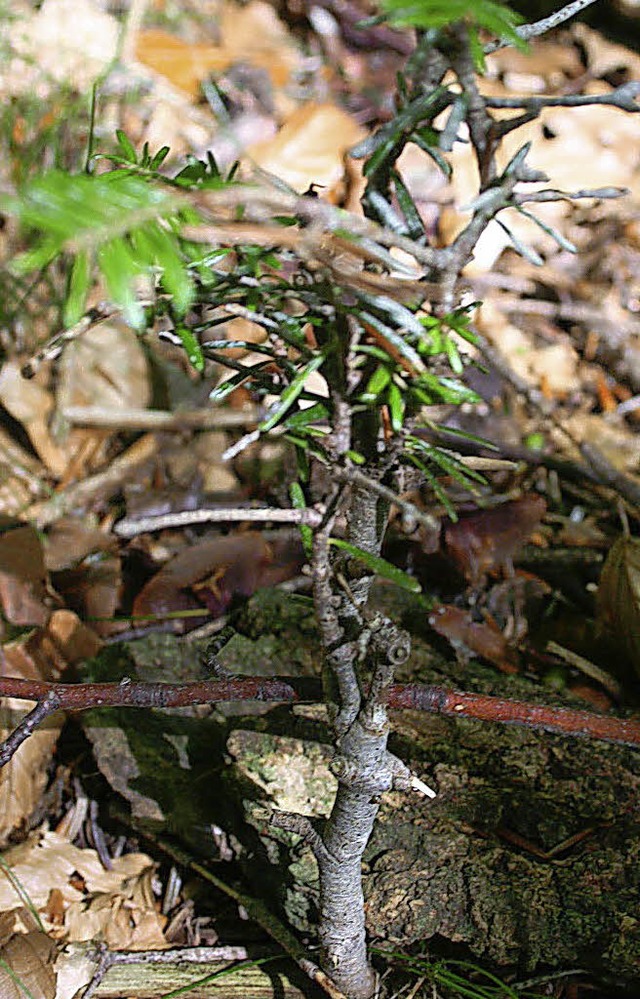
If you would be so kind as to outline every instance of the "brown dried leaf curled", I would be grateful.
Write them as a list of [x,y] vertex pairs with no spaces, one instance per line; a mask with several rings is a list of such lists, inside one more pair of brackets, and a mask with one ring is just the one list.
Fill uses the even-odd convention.
[[495,572],[502,568],[511,574],[513,558],[538,526],[546,510],[545,500],[541,496],[530,494],[491,509],[481,509],[469,514],[463,514],[456,523],[448,523],[444,530],[444,549],[447,556],[472,585],[478,585],[486,574]]
[[144,585],[134,602],[133,610],[134,616],[165,615],[204,606],[214,618],[226,612],[234,597],[251,596],[258,588],[276,584],[296,574],[302,562],[300,545],[283,542],[268,544],[258,532],[249,531],[241,533],[210,538],[190,547],[175,557]]
[[597,619],[599,628],[613,636],[616,642],[627,654],[636,672],[640,675],[640,539],[622,536],[616,541],[610,550],[603,568],[598,589],[597,602]]
[[14,625],[44,625],[51,614],[45,602],[47,592],[44,556],[40,539],[35,529],[30,525],[23,525],[4,532],[0,537],[0,602],[4,616]]
[[44,932],[35,931],[27,934],[15,934],[0,951],[0,996],[4,999],[23,999],[26,995],[35,999],[55,999],[56,991],[56,977],[53,966],[56,954],[55,944]]

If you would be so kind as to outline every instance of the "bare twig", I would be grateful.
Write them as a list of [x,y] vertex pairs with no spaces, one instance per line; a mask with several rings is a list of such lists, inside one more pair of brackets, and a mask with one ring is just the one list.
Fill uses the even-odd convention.
[[24,364],[21,370],[23,377],[29,379],[34,377],[41,366],[44,362],[53,360],[58,357],[66,344],[82,335],[95,326],[100,324],[113,317],[118,311],[115,307],[108,305],[102,305],[88,311],[75,325],[59,332],[49,339],[45,345],[32,357]]
[[621,699],[622,689],[620,683],[609,673],[599,667],[591,661],[554,641],[547,641],[546,650],[551,654],[556,656],[598,683],[616,700]]
[[536,202],[541,203],[587,199],[613,199],[623,197],[629,193],[629,189],[608,187],[595,189],[584,189],[573,192],[566,192],[549,189],[535,192],[514,194],[511,200],[511,205],[519,205]]
[[35,706],[22,720],[10,735],[0,745],[0,768],[4,766],[13,756],[22,744],[46,718],[60,708],[60,702],[55,689],[49,689]]
[[575,16],[597,0],[573,0],[559,10],[544,18],[530,24],[521,26],[516,29],[517,33],[522,39],[527,40],[544,34]]
[[316,527],[322,522],[322,513],[312,507],[300,509],[260,508],[250,506],[237,508],[201,509],[137,518],[124,518],[115,525],[114,530],[119,536],[129,538],[144,533],[205,523],[243,522],[263,522],[298,524]]
[[538,112],[547,107],[580,107],[596,105],[611,106],[632,113],[640,113],[640,104],[637,99],[640,94],[640,81],[631,81],[617,87],[608,93],[593,95],[558,95],[523,97],[496,97],[488,96],[484,98],[485,106],[490,108],[515,109],[521,108],[528,112]]
[[332,473],[337,479],[355,484],[368,489],[380,496],[390,504],[396,506],[407,514],[409,519],[422,524],[431,530],[439,528],[439,521],[433,514],[423,511],[414,504],[401,498],[396,492],[368,476],[358,469],[353,468],[332,469]]
[[70,406],[63,409],[62,415],[71,425],[126,431],[135,431],[164,432],[207,429],[225,429],[242,427],[255,422],[261,418],[260,412],[254,407],[238,411],[230,409],[213,408],[172,412],[161,410],[126,408],[105,408],[98,406]]
[[279,810],[271,810],[268,819],[271,826],[299,835],[302,839],[311,849],[318,861],[326,855],[326,848],[321,837],[314,827],[309,817],[298,813],[287,812]]
[[[154,836],[153,843],[181,866],[189,869],[244,908],[250,919],[257,923],[298,966],[309,979],[316,982],[332,999],[347,999],[331,979],[309,958],[305,949],[296,936],[281,922],[270,908],[257,898],[239,890],[220,877],[208,867],[196,861],[173,842]],[[130,816],[123,813],[119,818],[127,825],[135,829],[144,836],[150,836],[149,831],[140,827]]]
[[[383,247],[396,247],[406,252],[411,257],[428,267],[434,266],[439,258],[439,251],[419,244],[409,238],[393,232],[364,217],[336,208],[320,199],[289,194],[269,188],[256,186],[255,188],[225,188],[221,190],[188,195],[210,213],[215,213],[223,209],[234,209],[239,205],[244,206],[245,216],[248,220],[264,223],[271,222],[274,215],[291,215],[297,217],[305,224],[316,227],[312,238],[321,243],[321,233],[325,238],[337,232],[339,237],[345,231],[358,238],[367,238]],[[286,233],[287,229],[280,227],[280,233]]]
[[[2,676],[0,680],[0,697],[42,702],[49,698],[47,711],[35,717],[43,719],[54,710],[83,711],[98,707],[120,706],[142,708],[180,707],[229,701],[258,701],[264,703],[315,703],[322,700],[321,680],[308,677],[248,677],[178,684],[141,682],[62,684]],[[640,719],[598,715],[584,711],[533,704],[473,693],[452,691],[439,686],[395,684],[388,688],[386,702],[390,708],[415,710],[457,717],[520,725],[575,737],[585,737],[633,746],[640,746]],[[13,747],[13,734],[0,746],[0,762],[6,763],[23,741],[24,737]]]
[[[519,26],[515,32],[525,41],[546,33],[575,16],[597,0],[572,0],[572,2],[547,17],[532,23]],[[498,40],[485,46],[484,51],[489,54],[511,44],[504,40]]]

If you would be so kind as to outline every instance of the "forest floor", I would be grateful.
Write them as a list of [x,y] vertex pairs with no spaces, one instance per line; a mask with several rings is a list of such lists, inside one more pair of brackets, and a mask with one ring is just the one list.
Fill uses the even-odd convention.
[[[493,222],[480,242],[461,291],[485,343],[468,378],[480,402],[430,410],[441,443],[487,474],[476,492],[445,482],[459,519],[454,522],[432,491],[407,484],[407,496],[438,522],[432,537],[393,514],[384,556],[419,580],[424,594],[418,601],[381,582],[375,600],[397,613],[414,636],[414,654],[402,679],[623,719],[637,717],[640,661],[640,189],[638,117],[607,106],[548,108],[517,143],[532,140],[531,162],[561,190],[625,188],[625,197],[538,205],[544,228],[509,209],[511,238]],[[202,523],[199,514],[231,507],[286,505],[296,462],[278,438],[265,436],[228,458],[225,453],[262,418],[256,402],[242,386],[215,410],[207,398],[231,370],[214,361],[196,371],[175,332],[159,324],[140,338],[104,301],[104,288],[96,286],[87,320],[70,331],[61,326],[67,276],[60,269],[18,280],[8,267],[25,238],[8,219],[0,235],[0,604],[4,676],[81,681],[206,679],[212,641],[226,669],[238,674],[316,676],[319,656],[302,544],[295,530]],[[72,999],[94,972],[86,950],[98,942],[117,953],[189,947],[193,964],[134,974],[122,959],[95,989],[95,996],[316,995],[293,965],[258,965],[274,940],[295,958],[313,935],[315,877],[311,857],[265,829],[261,801],[323,817],[333,791],[325,710],[235,704],[150,712],[98,709],[48,720],[0,772],[0,988],[1,995]],[[638,747],[399,711],[394,716],[395,751],[432,780],[439,794],[430,812],[388,794],[364,872],[370,930],[393,995],[577,998],[636,995],[640,977]],[[358,2],[272,5],[264,2],[132,3],[125,16],[80,0],[47,0],[38,8],[13,0],[6,16],[0,183],[8,195],[46,168],[83,169],[88,149],[108,155],[170,146],[166,174],[212,155],[223,175],[239,160],[241,175],[309,191],[356,212],[363,189],[362,163],[348,151],[393,116],[391,96],[413,42],[408,34],[362,24]],[[600,93],[640,77],[640,55],[577,23],[519,52],[506,49],[490,55],[482,91],[493,96]],[[459,142],[451,155],[452,181],[415,145],[404,151],[399,168],[433,240],[445,244],[460,228],[476,185],[469,148]],[[264,327],[239,314],[216,328],[216,337],[261,346]],[[5,699],[0,717],[3,738],[24,714],[24,703]],[[248,346],[228,348],[227,358],[249,366],[258,356]],[[245,958],[235,976],[207,978]],[[98,79],[92,124],[87,96]]]

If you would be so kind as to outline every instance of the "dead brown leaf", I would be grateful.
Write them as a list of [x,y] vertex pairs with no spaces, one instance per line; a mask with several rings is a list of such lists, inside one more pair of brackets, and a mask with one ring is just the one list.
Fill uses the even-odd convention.
[[496,665],[503,673],[518,673],[517,663],[518,659],[516,650],[512,648],[502,632],[492,618],[482,621],[475,621],[470,611],[452,604],[438,604],[429,616],[429,624],[439,634],[446,638],[462,661],[467,660],[472,655],[480,656]]
[[302,60],[294,40],[272,6],[259,0],[254,0],[243,7],[231,2],[223,3],[219,23],[219,44],[192,44],[157,28],[141,32],[136,42],[136,55],[139,60],[167,78],[174,85],[194,97],[198,97],[202,81],[213,73],[221,73],[235,63],[244,62],[267,71],[274,86],[283,87],[290,79],[293,72],[301,66]]
[[45,653],[49,642],[67,665],[73,665],[96,655],[102,647],[103,643],[94,630],[82,622],[76,613],[68,609],[61,609],[54,611],[42,636],[42,648]]
[[[92,405],[108,410],[131,407],[142,408],[147,406],[152,395],[147,360],[139,339],[131,329],[119,323],[102,323],[91,327],[86,333],[67,344],[62,354],[58,368],[59,375],[56,396],[57,411],[61,412],[70,407]],[[104,461],[110,436],[102,431],[66,427],[64,446],[71,460],[63,478],[65,483],[95,469]]]
[[56,978],[54,967],[57,951],[55,943],[42,931],[33,931],[29,933],[14,935],[0,951],[0,996],[4,999],[23,999],[28,996],[32,999],[56,999]]
[[503,568],[511,571],[513,557],[531,535],[540,522],[546,510],[546,501],[540,496],[531,494],[490,509],[482,509],[466,514],[461,514],[457,522],[450,522],[445,525],[443,533],[443,547],[447,556],[473,585],[477,585],[485,574]]
[[323,188],[323,195],[330,194],[344,178],[346,152],[366,134],[361,126],[343,110],[334,105],[309,103],[298,109],[286,120],[274,138],[250,147],[248,153],[250,160],[262,169],[284,181],[301,194],[314,184]]
[[47,570],[51,572],[57,572],[76,566],[88,555],[97,552],[108,550],[117,546],[113,536],[79,519],[62,517],[53,524],[47,534],[45,541],[44,559]]
[[47,595],[46,572],[41,541],[35,529],[28,524],[5,531],[0,537],[0,601],[4,615],[9,622],[18,625],[44,625],[51,613],[45,599]]
[[49,428],[48,420],[53,408],[53,399],[49,391],[40,385],[37,379],[26,380],[21,374],[21,365],[16,361],[6,361],[0,371],[0,400],[13,417],[23,425],[33,447],[51,474],[59,478],[64,473],[68,460],[67,452],[55,442]]
[[[207,604],[213,616],[223,613],[235,593],[248,595],[257,589],[261,571],[272,560],[272,550],[257,532],[243,534],[218,537],[190,547],[173,559],[145,585],[135,600],[133,611],[136,616],[161,615],[194,608]],[[197,599],[193,588],[199,592]]]
[[175,557],[146,584],[136,598],[133,609],[134,616],[165,616],[169,614],[178,616],[178,612],[205,607],[213,618],[224,613],[235,596],[250,596],[260,587],[274,584],[290,577],[300,570],[301,554],[296,547],[283,542],[275,546],[266,542],[258,532],[247,532],[213,538],[192,546]]
[[613,545],[604,564],[598,588],[597,601],[597,618],[600,628],[610,634],[628,655],[636,671],[640,675],[640,539],[632,537],[620,537]]
[[[96,654],[102,643],[95,633],[81,622],[72,611],[60,609],[53,613],[46,628],[39,628],[18,640],[4,645],[0,675],[35,680],[58,678],[69,663],[77,662]],[[25,741],[7,764],[0,771],[0,843],[6,842],[7,837],[31,816],[46,785],[48,768],[62,725],[62,714],[56,713],[48,718],[46,724],[41,726]],[[4,698],[0,703],[0,739],[6,739],[32,707],[33,703]]]
[[577,40],[586,55],[587,66],[594,78],[603,78],[612,74],[619,74],[623,69],[627,74],[627,78],[631,80],[640,78],[640,55],[628,47],[609,41],[599,32],[582,23],[577,23],[572,26],[572,34]]
[[122,568],[119,554],[103,554],[98,560],[90,559],[79,566],[56,575],[56,587],[67,603],[72,607],[85,619],[91,622],[92,631],[100,635],[110,634],[115,630],[122,630],[122,624],[112,620],[120,603],[122,584]]
[[[141,950],[162,948],[168,946],[161,931],[166,919],[156,912],[151,885],[153,863],[149,857],[140,853],[127,854],[113,860],[111,871],[104,868],[95,850],[78,848],[54,832],[33,833],[24,843],[7,850],[3,856],[4,865],[0,869],[0,910],[7,912],[22,906],[24,897],[37,909],[52,936],[67,943],[101,938],[107,940],[111,948]],[[55,891],[58,900],[55,922],[48,924],[51,894]],[[64,915],[63,926],[59,925],[60,904]]]
[[[62,724],[61,715],[54,715],[29,738],[22,745],[0,772],[0,843],[4,843],[12,832],[23,824],[34,810],[47,783],[47,770]],[[4,661],[0,667],[0,674],[32,679],[43,679],[23,644],[13,643],[4,647]],[[33,707],[33,703],[4,698],[0,702],[0,739],[4,740],[16,727],[22,719]]]

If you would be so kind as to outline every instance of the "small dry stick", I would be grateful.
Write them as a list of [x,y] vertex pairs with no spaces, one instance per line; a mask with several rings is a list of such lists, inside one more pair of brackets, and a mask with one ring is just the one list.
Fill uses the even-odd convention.
[[112,966],[137,964],[150,965],[161,965],[174,964],[181,965],[214,964],[228,962],[246,961],[249,957],[245,947],[196,947],[165,950],[133,952],[119,951],[110,951],[104,946],[99,946],[93,953],[98,965],[81,999],[91,999]]
[[[547,17],[535,22],[515,28],[520,38],[526,41],[530,39],[544,34],[570,19],[597,0],[575,0]],[[497,40],[484,47],[485,54],[489,54],[511,44],[507,40]]]
[[216,523],[236,521],[245,522],[264,522],[298,524],[316,527],[322,522],[322,514],[314,508],[296,509],[241,507],[237,508],[211,509],[200,509],[134,519],[125,518],[117,523],[114,528],[115,533],[122,537],[133,537],[143,533],[204,523]]
[[21,372],[23,377],[29,379],[33,378],[43,363],[57,358],[66,344],[84,334],[91,328],[109,319],[118,311],[115,307],[108,305],[103,305],[90,310],[75,325],[56,334],[28,361],[23,365]]
[[62,410],[63,417],[72,425],[122,431],[179,432],[187,430],[216,429],[226,429],[246,426],[260,419],[260,415],[255,407],[238,411],[227,409],[211,408],[196,410],[170,412],[162,410],[127,408],[109,409],[97,406],[69,406]]
[[0,745],[0,768],[4,766],[13,756],[22,744],[48,716],[60,708],[60,699],[54,690],[49,690],[30,712],[25,716],[13,732]]

